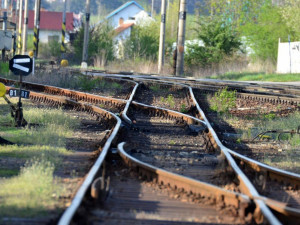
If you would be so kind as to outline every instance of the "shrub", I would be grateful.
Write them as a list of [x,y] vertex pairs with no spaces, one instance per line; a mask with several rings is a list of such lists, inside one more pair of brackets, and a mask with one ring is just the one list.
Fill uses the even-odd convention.
[[188,45],[187,53],[185,58],[187,65],[194,65],[209,66],[215,63],[219,63],[225,56],[229,56],[236,52],[239,48],[240,50],[241,43],[238,38],[236,33],[231,26],[223,22],[219,17],[215,16],[216,17],[201,17],[198,22],[199,27],[197,30],[197,38],[203,41],[203,46],[198,44],[194,44]]
[[143,24],[143,26],[137,25],[132,29],[131,35],[129,39],[125,41],[124,47],[125,51],[125,58],[134,58],[132,59],[141,58],[146,58],[154,60],[156,60],[159,47],[159,28],[157,23],[153,22],[149,23],[151,24]]
[[[96,26],[92,29],[90,29],[89,33],[88,56],[88,62],[90,63],[99,64],[96,66],[105,66],[108,61],[112,61],[114,58],[114,44],[113,40],[114,34],[112,27],[106,23],[101,23],[100,25]],[[82,27],[79,31],[75,40],[73,44],[74,50],[76,54],[77,60],[82,60],[83,45],[84,33],[84,28]]]
[[222,113],[226,113],[230,110],[229,109],[236,107],[236,90],[232,91],[228,91],[228,90],[227,86],[226,88],[222,89],[215,93],[214,97],[211,100],[211,108],[214,112],[215,111]]

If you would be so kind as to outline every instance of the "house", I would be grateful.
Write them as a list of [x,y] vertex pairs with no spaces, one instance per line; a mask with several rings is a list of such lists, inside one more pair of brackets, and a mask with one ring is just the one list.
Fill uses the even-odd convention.
[[116,33],[116,35],[113,40],[117,43],[115,47],[115,55],[118,59],[123,57],[123,53],[122,48],[123,50],[124,41],[130,36],[132,28],[135,24],[139,24],[148,23],[148,22],[153,20],[149,15],[144,9],[144,8],[135,1],[131,1],[124,4],[106,16],[106,19],[114,29]]
[[[62,32],[62,22],[63,14],[62,12],[42,11],[40,13],[40,22],[39,39],[41,43],[47,43],[52,40],[59,41],[61,40]],[[66,16],[66,27],[65,42],[69,42],[70,38],[70,33],[74,33],[74,20],[73,13],[67,11]],[[34,11],[29,9],[28,14],[28,35],[33,35],[34,23]]]

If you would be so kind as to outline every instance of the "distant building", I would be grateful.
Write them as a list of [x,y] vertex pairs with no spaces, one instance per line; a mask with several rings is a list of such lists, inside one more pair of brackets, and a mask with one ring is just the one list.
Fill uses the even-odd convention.
[[[62,12],[42,11],[40,13],[40,22],[39,39],[41,43],[47,43],[52,40],[60,41],[61,40],[62,32],[62,22],[63,14]],[[70,33],[74,33],[74,20],[73,13],[67,11],[66,16],[66,30],[65,41],[69,43],[70,37]],[[34,23],[34,12],[33,10],[29,10],[28,19],[28,35],[33,35]]]
[[107,19],[112,27],[113,27],[116,32],[116,36],[114,38],[115,43],[116,41],[115,55],[118,59],[123,57],[123,50],[124,40],[125,40],[130,36],[132,28],[135,24],[141,24],[146,23],[153,20],[140,4],[134,1],[131,1],[124,4],[106,16],[106,21]]

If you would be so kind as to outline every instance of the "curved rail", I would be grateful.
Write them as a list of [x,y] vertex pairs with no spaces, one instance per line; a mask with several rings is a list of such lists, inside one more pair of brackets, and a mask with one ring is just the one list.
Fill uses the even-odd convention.
[[[249,180],[248,178],[237,165],[231,154],[233,151],[225,147],[221,142],[218,137],[216,133],[210,124],[204,113],[200,107],[196,100],[195,99],[195,103],[201,117],[207,124],[209,130],[210,138],[211,136],[211,141],[215,143],[215,147],[219,148],[222,152],[223,152],[227,159],[229,164],[231,165],[238,177],[241,182],[243,190],[251,196],[257,204],[264,215],[271,225],[272,224],[281,224],[278,219],[274,216],[270,210],[266,205],[264,201],[260,200],[262,198],[255,188]],[[193,92],[191,86],[190,88],[190,92],[193,97]]]
[[132,121],[128,118],[127,113],[129,109],[129,107],[131,103],[133,100],[135,94],[139,85],[139,84],[135,82],[136,84],[131,94],[129,99],[128,99],[124,109],[121,115],[121,116],[128,124],[132,124]]
[[64,213],[60,219],[58,223],[58,225],[63,225],[70,224],[71,221],[76,211],[80,205],[83,199],[85,194],[95,178],[97,173],[101,167],[109,149],[119,130],[120,129],[121,121],[118,117],[111,113],[111,114],[117,121],[117,123],[113,131],[108,139],[105,144],[101,153],[93,166],[90,170],[85,179],[83,183],[77,192],[71,204]]
[[245,209],[251,205],[251,202],[247,195],[225,190],[216,186],[205,183],[197,180],[173,173],[164,170],[143,162],[127,154],[124,149],[125,142],[123,142],[118,145],[118,151],[121,157],[122,157],[126,164],[136,169],[138,174],[150,181],[153,181],[160,184],[164,184],[169,186],[175,189],[181,189],[191,194],[202,196],[204,195],[206,196],[208,195],[214,199],[219,203],[220,202],[224,203],[227,206],[233,206],[238,209],[240,209],[239,213],[241,213],[244,217]]

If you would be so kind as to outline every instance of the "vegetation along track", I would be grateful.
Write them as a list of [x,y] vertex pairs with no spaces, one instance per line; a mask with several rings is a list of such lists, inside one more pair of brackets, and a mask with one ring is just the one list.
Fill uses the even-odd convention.
[[[229,163],[232,167],[235,174],[234,176],[239,180],[240,184],[244,182],[245,183],[241,185],[243,186],[250,181],[246,178],[245,178],[243,173],[240,173],[240,170],[236,165],[235,161],[232,161],[228,159],[231,158],[230,154],[230,150],[225,148],[224,147],[220,142],[214,132],[204,114],[198,109],[200,113],[199,117],[203,118],[205,121],[208,129],[203,129],[204,126],[196,127],[200,125],[198,124],[197,123],[194,127],[191,125],[195,125],[193,121],[198,120],[195,118],[196,119],[191,119],[190,117],[179,115],[176,114],[176,112],[168,111],[156,108],[149,111],[161,117],[165,116],[166,117],[170,116],[170,118],[174,117],[173,118],[178,124],[179,126],[181,123],[181,129],[180,126],[174,129],[174,134],[180,130],[182,130],[178,132],[190,132],[194,135],[199,136],[199,133],[201,133],[204,131],[205,134],[207,130],[208,132],[207,136],[210,137],[210,141],[213,145],[212,146],[217,150],[221,150],[222,154],[224,154]],[[275,210],[279,211],[281,210],[281,213],[284,213],[290,215],[291,215],[293,212],[296,217],[298,215],[296,210],[291,209],[288,213],[284,210],[282,212],[282,206],[279,206],[280,210],[278,210],[278,206],[277,208],[278,203],[276,201],[275,203],[267,200],[263,198],[258,194],[254,191],[248,190],[248,193],[246,193],[245,189],[249,189],[249,187],[245,188],[240,186],[241,192],[243,192],[249,195],[251,199],[255,199],[254,200],[257,205],[257,209],[260,208],[263,212],[263,214],[270,223],[275,224],[280,221],[273,217],[272,213],[268,211],[268,210],[265,206],[265,202]],[[133,106],[130,110],[129,114],[129,118],[131,117],[133,125],[128,130],[133,129],[134,133],[134,129],[135,129],[140,132],[142,129],[143,133],[147,133],[147,129],[151,130],[153,128],[146,128],[145,125],[147,122],[151,122],[151,116],[147,118],[144,117],[140,114],[135,112],[136,110],[134,109],[138,109],[140,111],[145,111],[144,107],[148,107],[147,106],[133,102]],[[254,213],[253,210],[250,210],[250,205],[251,205],[249,200],[246,196],[236,193],[229,192],[228,196],[230,196],[234,199],[232,195],[236,196],[240,196],[239,199],[243,199],[243,201],[236,201],[240,203],[237,204],[237,206],[241,205],[240,202],[246,202],[245,207],[244,205],[244,215],[248,214],[245,211]],[[177,190],[182,190],[180,191],[184,192],[188,189],[186,187],[178,188],[179,184],[172,185],[174,181],[175,178],[172,178],[172,180],[169,176],[168,178],[163,178],[168,180],[163,180],[160,184],[164,183],[174,188],[176,187]],[[223,194],[216,194],[219,192],[215,192],[214,196],[212,199],[217,202],[216,199],[219,200],[225,204],[223,205],[231,205],[227,203],[232,201],[226,201],[226,199],[231,197],[227,197],[227,195]],[[192,188],[190,190],[190,194],[192,195],[196,193],[196,194],[200,194],[200,196],[206,196],[210,195],[208,194],[209,192],[211,196],[211,190],[209,191],[203,191],[206,189],[198,185],[198,189],[199,193],[195,192],[195,190],[191,190]],[[154,132],[162,129],[157,129],[158,127],[162,127],[161,123],[163,122],[167,124],[172,124],[167,119],[167,122],[163,120],[159,122],[159,118],[156,125],[154,122]],[[82,97],[82,99],[77,99],[80,100],[86,100],[93,103],[97,103],[98,102],[94,99],[101,98],[98,96],[97,98],[92,96],[92,98],[89,94],[88,97]],[[151,180],[151,176],[148,175],[149,172],[143,172],[143,170],[137,172],[141,172],[142,177],[146,177]],[[208,145],[209,141],[206,139],[202,144],[200,139],[199,144],[200,146],[207,143],[207,147],[211,145]],[[215,153],[216,154],[210,157],[214,159],[212,161],[218,162],[215,159],[218,154]],[[286,176],[286,173],[282,173],[282,171],[279,171],[280,176],[282,177]],[[193,143],[195,143],[194,138],[195,137],[191,135],[190,140]],[[141,127],[139,127],[140,124],[136,125],[138,120],[139,121],[143,122],[142,123]],[[134,164],[127,161],[131,157],[127,157],[125,161],[129,164]],[[205,157],[205,152],[204,154],[200,154],[198,158]],[[291,180],[295,180],[295,176],[290,176],[289,179]],[[71,97],[77,96],[76,92],[72,92],[73,96]],[[124,105],[128,106],[128,102],[124,101]],[[134,150],[133,153],[137,154],[141,153]],[[203,148],[203,151],[207,151],[210,149]],[[186,155],[186,154],[183,150],[181,155]],[[188,146],[190,147],[190,151],[193,151],[193,147]],[[296,190],[299,186],[295,185],[294,187]],[[205,176],[200,177],[200,178],[205,180]],[[273,173],[269,173],[270,169],[267,169],[268,173],[272,174]],[[221,190],[220,193],[224,193],[224,190]],[[287,219],[287,217],[284,217],[283,221]],[[184,160],[181,161],[185,161],[184,157],[180,157]],[[172,152],[168,155],[171,157]],[[157,153],[158,156],[162,153]],[[243,213],[238,213],[242,216]],[[193,167],[191,167],[191,172],[193,169]],[[125,132],[129,134],[131,133],[129,132]],[[157,181],[161,181],[161,180],[157,179]],[[167,126],[165,129],[167,130]],[[131,147],[128,149],[132,149]],[[193,182],[194,180],[190,181]],[[215,186],[212,187],[216,188]],[[188,90],[191,91],[191,89]],[[140,135],[143,136],[143,134]],[[196,154],[195,151],[194,154]],[[115,101],[117,100],[112,100]],[[120,102],[119,100],[118,103]],[[123,112],[122,115],[123,117]],[[187,171],[189,170],[188,168]],[[189,173],[188,171],[187,174]],[[174,176],[177,177],[179,176]],[[204,186],[206,185],[205,183]],[[234,189],[237,190],[239,189]]]

